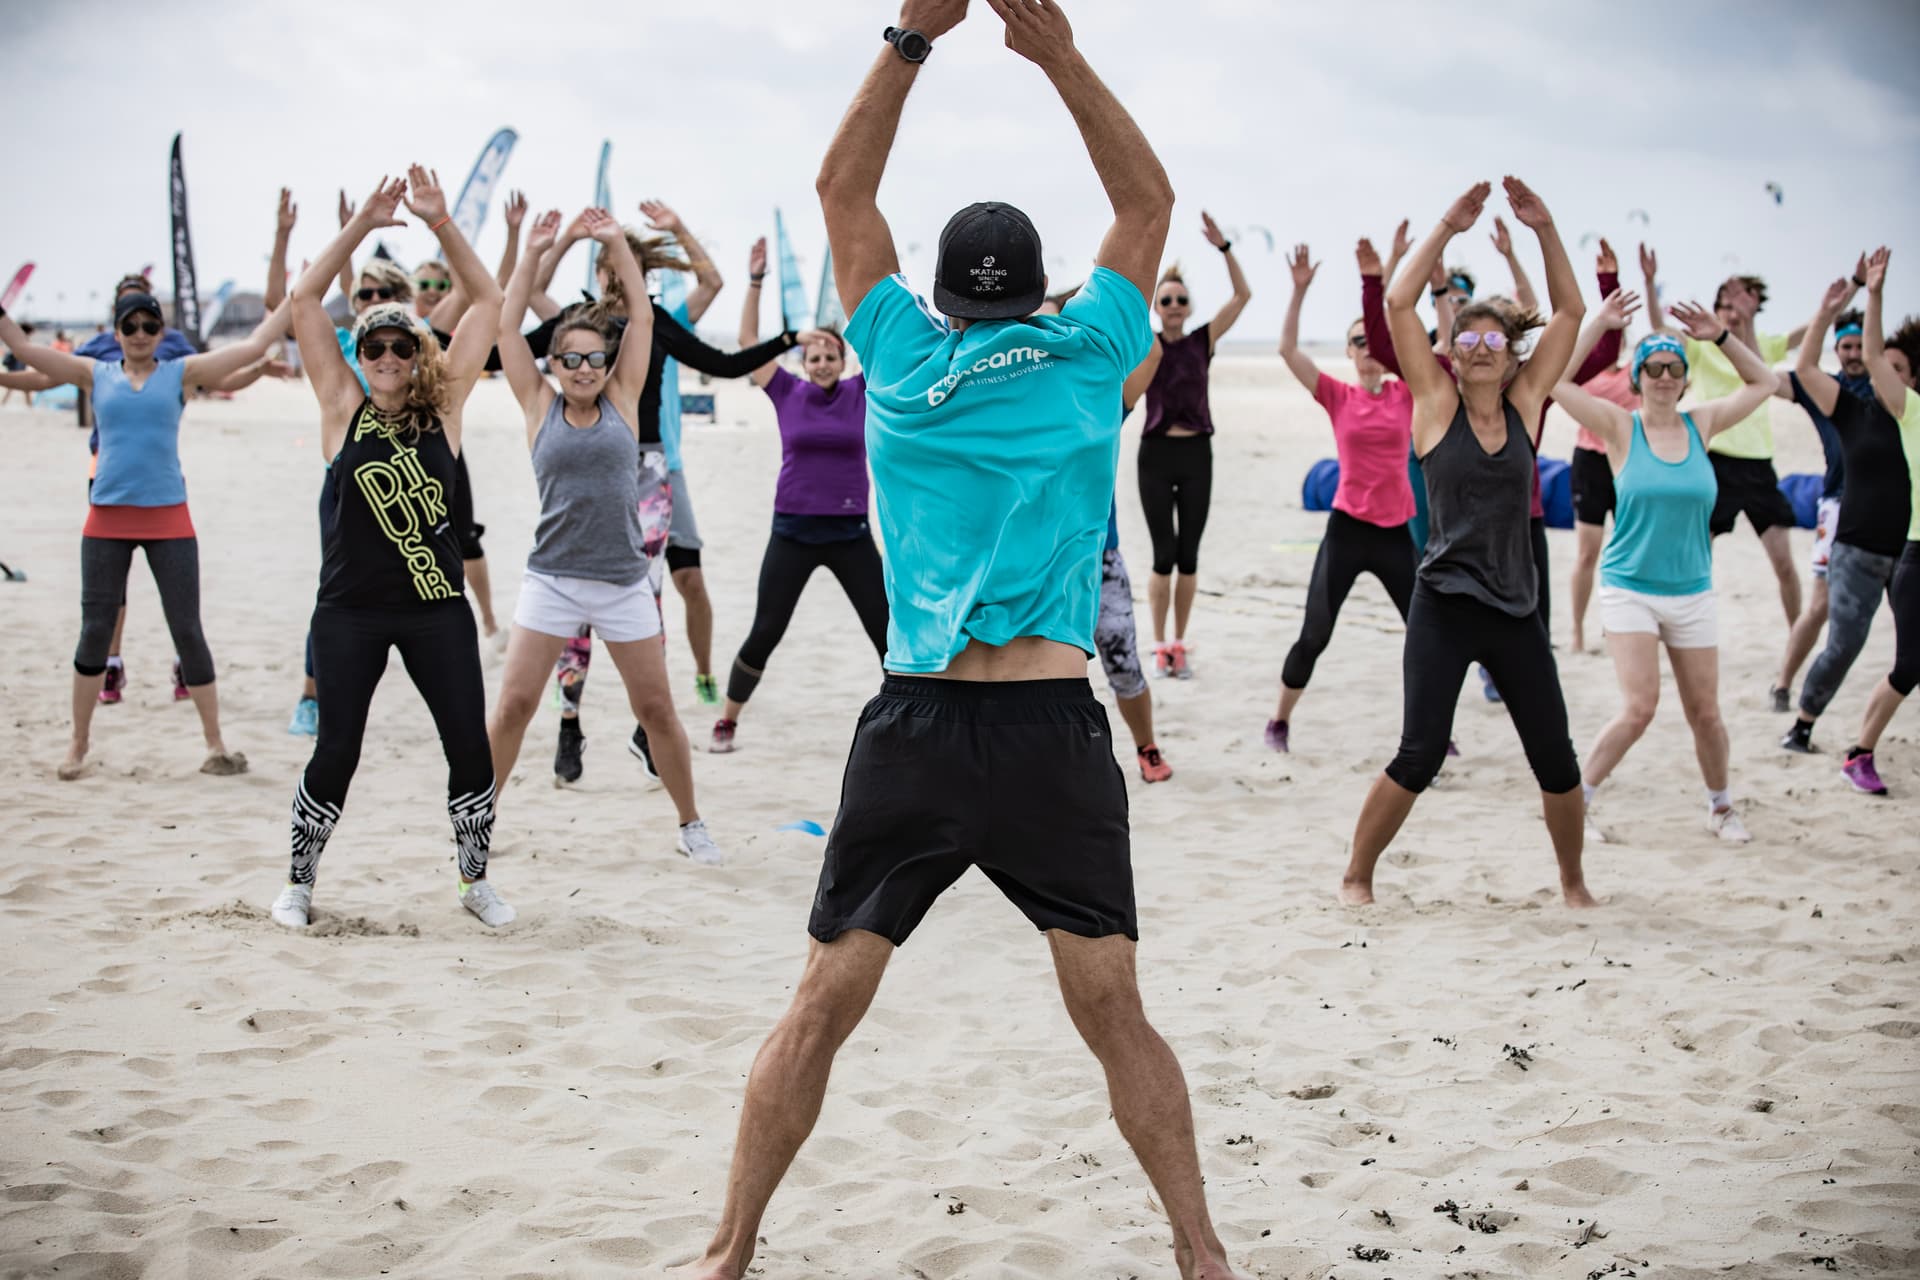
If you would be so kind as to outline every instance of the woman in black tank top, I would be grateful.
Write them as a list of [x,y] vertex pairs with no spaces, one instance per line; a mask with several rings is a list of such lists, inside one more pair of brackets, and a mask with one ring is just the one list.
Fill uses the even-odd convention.
[[[481,374],[498,325],[502,291],[453,222],[435,176],[415,165],[407,181],[382,182],[297,284],[292,295],[294,330],[321,412],[321,449],[330,466],[320,588],[310,630],[320,715],[316,746],[293,797],[291,870],[270,914],[289,928],[307,926],[318,861],[338,819],[359,759],[370,702],[395,647],[433,716],[448,762],[448,809],[458,853],[460,903],[491,927],[511,922],[515,914],[485,880],[494,810],[493,772],[475,619],[464,598],[461,535],[453,515],[464,403]],[[446,353],[403,304],[383,303],[359,315],[353,349],[369,390],[362,391],[320,303],[328,284],[371,230],[407,224],[395,215],[404,194],[409,210],[433,231],[472,305],[459,322]]]
[[1583,807],[1580,776],[1548,634],[1540,618],[1529,525],[1536,438],[1529,432],[1573,352],[1584,309],[1570,262],[1544,203],[1523,182],[1509,176],[1504,183],[1514,216],[1537,234],[1545,261],[1553,313],[1528,360],[1520,360],[1521,339],[1541,321],[1509,303],[1481,302],[1461,308],[1451,324],[1453,376],[1441,369],[1414,310],[1423,284],[1453,237],[1471,229],[1480,216],[1491,185],[1482,182],[1458,198],[1399,273],[1385,299],[1404,378],[1414,396],[1413,445],[1424,469],[1431,528],[1410,608],[1403,654],[1403,731],[1398,754],[1372,786],[1359,816],[1340,896],[1351,905],[1371,903],[1374,866],[1445,759],[1459,689],[1472,662],[1482,663],[1497,683],[1539,786],[1567,905],[1595,906],[1582,877]]

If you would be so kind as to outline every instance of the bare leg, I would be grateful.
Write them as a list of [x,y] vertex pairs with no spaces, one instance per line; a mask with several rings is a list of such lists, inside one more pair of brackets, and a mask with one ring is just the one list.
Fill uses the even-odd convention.
[[1174,598],[1173,603],[1175,636],[1184,638],[1187,633],[1188,625],[1197,588],[1197,575],[1180,573],[1174,583]]
[[1802,598],[1800,581],[1792,561],[1790,541],[1787,528],[1775,525],[1759,536],[1778,581],[1782,605],[1790,628],[1795,624],[1801,612]]
[[68,752],[63,763],[57,768],[57,776],[63,780],[71,780],[79,777],[84,770],[86,758],[90,743],[90,725],[105,678],[104,672],[89,677],[76,672],[73,679],[72,696],[72,735]]
[[1826,578],[1814,577],[1810,601],[1791,628],[1782,667],[1775,687],[1789,689],[1818,641],[1829,616],[1828,584]]
[[681,826],[698,818],[689,741],[674,707],[667,676],[665,649],[656,638],[626,642],[606,642],[606,646],[627,690],[631,709],[644,730],[660,780],[675,805]]
[[216,682],[210,682],[204,685],[188,686],[188,692],[200,719],[210,764],[220,761],[232,760],[224,744],[219,721],[219,708]]
[[1356,824],[1349,865],[1343,877],[1339,897],[1346,905],[1365,905],[1373,902],[1373,875],[1378,860],[1406,820],[1417,798],[1417,793],[1400,786],[1383,772],[1371,786]]
[[1587,786],[1599,786],[1649,727],[1655,713],[1659,692],[1659,642],[1655,633],[1611,633],[1605,638],[1613,659],[1622,695],[1622,708],[1603,729],[1588,754],[1582,778]]
[[[724,700],[723,713],[723,718],[730,721],[738,722],[744,710],[744,704],[728,698]],[[1125,704],[1121,703],[1123,714],[1125,714]]]
[[1565,905],[1571,908],[1589,908],[1599,905],[1585,886],[1582,867],[1585,805],[1582,791],[1577,788],[1558,795],[1542,792],[1543,813],[1554,848]]
[[518,758],[528,724],[535,715],[551,671],[568,638],[531,630],[515,624],[511,626],[499,692],[488,717],[488,734],[495,774],[496,810]]
[[1894,689],[1889,679],[1883,677],[1871,694],[1863,718],[1857,745],[1870,752],[1876,748],[1878,740],[1904,700],[1904,696]]
[[811,941],[806,967],[789,1009],[756,1056],[743,1103],[721,1219],[713,1239],[694,1274],[701,1280],[740,1280],[752,1258],[761,1220],[773,1193],[816,1122],[835,1055],[866,1013],[894,948],[889,939],[855,929],[827,944]]
[[117,657],[121,655],[123,634],[127,613],[126,605],[122,603],[119,608],[109,651],[110,656]]
[[1292,688],[1283,682],[1281,688],[1275,719],[1290,723],[1294,709],[1305,690]]
[[484,636],[491,638],[498,630],[492,608],[490,576],[486,559],[482,558],[463,561],[465,577],[479,611],[481,628]]
[[1172,592],[1172,576],[1151,571],[1148,582],[1148,597],[1153,626],[1154,641],[1156,645],[1166,643],[1166,623]]
[[1138,696],[1131,698],[1116,698],[1117,705],[1137,748],[1145,747],[1154,741],[1153,729],[1152,700],[1150,690],[1143,690]]
[[1693,734],[1697,758],[1705,785],[1711,790],[1720,791],[1728,787],[1730,747],[1728,733],[1718,706],[1718,648],[1669,649],[1668,653],[1682,707]]
[[704,583],[703,571],[698,565],[673,571],[671,575],[674,586],[682,599],[686,614],[687,637],[698,675],[711,675],[711,642],[713,622],[712,604]]
[[1149,1023],[1141,1004],[1135,973],[1135,943],[1121,935],[1090,940],[1053,930],[1047,933],[1065,1006],[1075,1026],[1104,1069],[1114,1121],[1142,1165],[1170,1220],[1179,1274],[1187,1280],[1229,1280],[1234,1275],[1207,1211],[1186,1084],[1175,1055]]
[[1571,647],[1574,652],[1584,652],[1585,619],[1592,596],[1597,566],[1604,543],[1604,526],[1576,523],[1576,555],[1571,578]]

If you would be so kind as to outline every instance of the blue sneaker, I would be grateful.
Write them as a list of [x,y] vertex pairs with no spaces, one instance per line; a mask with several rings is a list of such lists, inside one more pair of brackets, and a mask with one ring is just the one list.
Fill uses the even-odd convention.
[[319,718],[317,699],[310,697],[302,697],[297,704],[286,731],[291,735],[304,735],[317,738]]

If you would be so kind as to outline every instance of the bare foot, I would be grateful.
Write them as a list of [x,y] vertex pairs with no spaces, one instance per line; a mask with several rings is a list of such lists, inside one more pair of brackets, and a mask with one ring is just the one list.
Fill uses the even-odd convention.
[[247,773],[248,763],[244,754],[217,749],[210,752],[200,768],[201,773],[217,776],[232,776]]
[[1572,635],[1569,651],[1576,654],[1583,653],[1585,649],[1584,637],[1580,632],[1576,631]]
[[1344,905],[1355,906],[1370,905],[1375,901],[1370,881],[1361,881],[1350,878],[1343,878],[1339,891],[1339,899]]
[[1571,884],[1563,884],[1563,893],[1565,904],[1569,909],[1588,909],[1600,907],[1600,902],[1592,896],[1582,881]]
[[1222,1254],[1202,1259],[1194,1258],[1190,1255],[1183,1256],[1183,1251],[1176,1246],[1176,1261],[1178,1270],[1183,1280],[1243,1280]]
[[737,1266],[723,1260],[715,1262],[710,1254],[685,1271],[674,1271],[675,1280],[742,1280],[746,1271],[745,1263]]
[[86,758],[89,743],[82,741],[71,744],[65,760],[57,768],[56,775],[61,781],[74,780],[82,776],[87,767]]

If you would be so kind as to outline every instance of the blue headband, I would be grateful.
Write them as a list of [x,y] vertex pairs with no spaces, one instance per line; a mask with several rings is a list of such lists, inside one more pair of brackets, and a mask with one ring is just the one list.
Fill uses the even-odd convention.
[[1453,274],[1449,279],[1449,284],[1465,293],[1470,298],[1474,295],[1474,290],[1473,282],[1463,274]]
[[1632,364],[1630,381],[1635,392],[1639,392],[1641,371],[1648,358],[1658,352],[1665,352],[1678,356],[1684,369],[1690,368],[1687,358],[1685,347],[1679,340],[1665,333],[1655,333],[1643,339],[1636,348]]
[[1837,329],[1835,337],[1836,342],[1850,336],[1857,337],[1863,337],[1863,330],[1860,324],[1850,324]]

